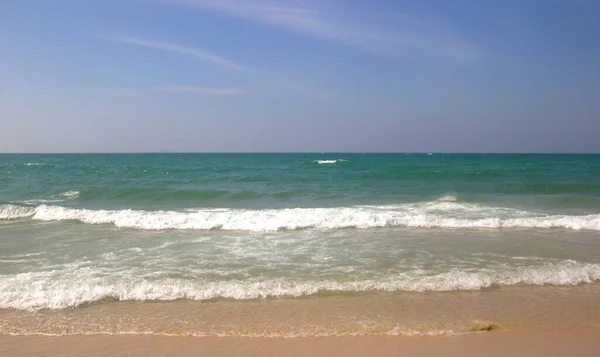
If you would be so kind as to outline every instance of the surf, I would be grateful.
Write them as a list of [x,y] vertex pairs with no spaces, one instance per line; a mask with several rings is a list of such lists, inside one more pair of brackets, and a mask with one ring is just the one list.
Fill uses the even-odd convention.
[[398,227],[434,228],[495,229],[526,228],[547,229],[558,228],[576,230],[600,231],[600,214],[578,215],[561,215],[533,212],[511,208],[456,202],[455,196],[445,196],[438,200],[427,202],[400,204],[396,205],[267,209],[203,208],[182,210],[164,210],[153,211],[128,209],[114,210],[99,210],[51,205],[23,206],[10,204],[0,205],[0,220],[29,219],[39,221],[74,221],[86,224],[111,224],[117,227],[147,230],[221,230],[263,232],[314,229],[326,230],[343,229],[368,229]]
[[122,301],[171,301],[180,299],[202,301],[218,299],[248,300],[278,298],[295,298],[320,294],[332,294],[377,291],[437,292],[460,291],[476,291],[496,286],[539,285],[569,286],[600,281],[600,264],[583,263],[570,260],[534,266],[497,270],[466,271],[454,270],[424,277],[418,270],[360,280],[300,280],[284,277],[268,279],[257,277],[241,280],[206,281],[202,279],[160,278],[137,277],[126,270],[116,271],[106,268],[82,267],[74,264],[50,271],[27,272],[10,276],[0,276],[0,308],[29,309],[62,309],[107,299],[114,299]]

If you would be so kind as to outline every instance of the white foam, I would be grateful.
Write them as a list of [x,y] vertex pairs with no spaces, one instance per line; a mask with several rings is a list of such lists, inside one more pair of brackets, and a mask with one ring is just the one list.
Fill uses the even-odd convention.
[[296,281],[284,278],[277,278],[270,280],[261,280],[254,278],[245,280],[213,281],[173,279],[148,280],[130,273],[111,271],[73,265],[67,269],[6,275],[0,276],[0,308],[31,309],[57,309],[71,307],[108,298],[123,300],[173,300],[177,299],[206,300],[221,298],[241,300],[277,297],[296,297],[312,295],[322,292],[399,291],[439,291],[478,290],[496,285],[504,286],[517,284],[540,285],[574,285],[594,282],[600,280],[600,264],[583,263],[572,261],[563,261],[558,263],[516,268],[507,268],[501,271],[482,270],[478,272],[469,272],[454,270],[441,274],[430,276],[423,276],[415,272],[409,272],[377,278],[357,281],[336,281],[330,280]]
[[63,202],[69,200],[74,199],[78,197],[80,193],[76,190],[69,190],[69,191],[58,193],[46,198],[35,199],[18,202],[16,203],[21,203],[31,205],[55,203]]
[[0,205],[0,219],[4,220],[11,219],[15,219],[27,217],[31,216],[35,213],[35,209],[32,207],[28,207],[9,204],[4,205]]
[[76,190],[68,190],[70,191],[63,192],[57,195],[57,196],[62,197],[66,199],[73,199],[78,197],[80,193]]
[[455,195],[446,195],[437,200],[439,202],[456,202],[457,200],[457,196]]
[[322,208],[267,209],[262,210],[242,209],[204,209],[180,211],[105,210],[76,209],[57,206],[41,205],[35,208],[8,205],[0,206],[0,219],[11,219],[31,216],[33,220],[52,221],[72,220],[90,224],[112,224],[118,227],[152,230],[181,229],[210,230],[240,230],[260,232],[303,229],[332,229],[351,228],[364,229],[385,227],[460,228],[485,228],[489,229],[510,228],[562,228],[578,230],[600,230],[600,214],[575,216],[571,215],[542,215],[530,212],[506,208],[484,206],[454,202],[447,200],[422,203],[382,206],[365,206]]
[[31,200],[19,201],[15,201],[15,203],[19,203],[24,204],[31,205],[46,204],[57,203],[65,201],[64,199],[33,199]]
[[247,337],[280,338],[332,337],[374,335],[401,336],[437,336],[466,335],[486,332],[485,330],[479,331],[456,331],[449,329],[430,329],[418,330],[411,328],[407,328],[400,326],[395,326],[387,329],[383,328],[373,328],[375,329],[364,328],[358,331],[346,330],[329,329],[325,332],[317,330],[304,330],[297,332],[290,332],[286,333],[276,332],[272,332],[265,330],[255,332],[230,330],[226,332],[212,330],[209,332],[192,332],[187,330],[179,333],[160,331],[137,330],[109,331],[97,330],[99,331],[82,331],[69,329],[54,333],[23,330],[16,332],[12,332],[0,331],[3,335],[18,336],[44,336],[53,337],[74,335],[83,336],[108,335],[113,336],[142,335],[178,337],[179,336],[194,337]]
[[318,163],[319,164],[333,164],[337,162],[339,160],[316,160],[314,161]]

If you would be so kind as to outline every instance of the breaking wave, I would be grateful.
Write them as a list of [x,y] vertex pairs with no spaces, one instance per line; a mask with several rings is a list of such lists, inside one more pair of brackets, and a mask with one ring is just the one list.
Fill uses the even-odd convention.
[[11,219],[16,219],[20,218],[29,217],[35,213],[35,209],[31,207],[15,205],[9,204],[4,205],[0,205],[0,219],[4,220]]
[[518,284],[567,286],[594,282],[600,280],[600,264],[582,263],[568,260],[544,265],[505,269],[500,271],[483,270],[476,272],[469,272],[454,270],[436,275],[426,276],[411,272],[401,273],[384,277],[354,281],[313,280],[299,281],[286,278],[275,278],[271,280],[262,280],[255,278],[246,280],[210,281],[171,278],[151,280],[135,276],[127,272],[108,271],[89,267],[74,269],[31,272],[7,276],[0,276],[0,308],[31,309],[56,309],[72,307],[105,299],[130,300],[155,300],[164,301],[180,299],[197,300],[228,299],[242,300],[307,296],[322,293],[360,292],[369,291],[474,291],[496,286],[509,286]]
[[344,162],[348,162],[348,160],[340,159],[328,159],[324,160],[316,160],[312,161],[315,162],[319,164],[334,164],[340,162],[338,163]]
[[580,215],[551,215],[506,208],[454,202],[455,197],[447,196],[442,199],[432,202],[379,206],[363,206],[320,208],[255,209],[199,209],[179,211],[109,210],[78,209],[52,205],[24,206],[8,204],[0,205],[0,220],[27,218],[43,221],[76,221],[89,224],[112,224],[118,227],[151,230],[184,229],[205,230],[239,230],[261,232],[306,229],[335,229],[350,228],[363,229],[389,227],[456,228],[485,228],[489,229],[510,228],[561,228],[577,230],[600,230],[600,214]]

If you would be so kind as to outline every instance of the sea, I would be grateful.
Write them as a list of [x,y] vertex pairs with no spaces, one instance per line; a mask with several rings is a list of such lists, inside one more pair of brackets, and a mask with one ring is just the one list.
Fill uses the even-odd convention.
[[372,153],[211,154],[0,154],[0,334],[21,335],[127,334],[284,337],[376,334],[397,335],[449,335],[495,330],[579,330],[600,329],[600,155],[510,154]]

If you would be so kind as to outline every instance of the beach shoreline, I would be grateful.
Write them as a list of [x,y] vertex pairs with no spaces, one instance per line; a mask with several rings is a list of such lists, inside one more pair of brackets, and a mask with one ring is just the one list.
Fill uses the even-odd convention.
[[0,163],[9,185],[0,190],[0,356],[201,355],[487,355],[496,350],[502,355],[596,355],[600,321],[600,223],[597,156],[432,155],[352,154],[327,157],[309,154],[269,155],[122,155],[8,155]]
[[114,334],[173,336],[189,336],[268,337],[367,336],[384,335],[413,336],[458,335],[492,330],[496,332],[552,333],[556,332],[583,333],[600,330],[600,284],[585,284],[571,287],[532,286],[500,288],[483,291],[459,292],[374,292],[358,294],[337,294],[321,296],[273,299],[198,301],[187,300],[163,301],[128,301],[108,300],[71,308],[34,310],[0,309],[0,335],[13,335],[32,336],[39,335],[56,336]]
[[166,356],[197,356],[201,355],[218,356],[261,356],[265,355],[282,356],[329,356],[333,355],[354,356],[430,356],[434,355],[457,356],[523,356],[527,355],[542,356],[597,356],[600,351],[600,334],[596,332],[572,333],[568,332],[546,333],[512,332],[494,331],[490,332],[456,336],[421,336],[417,337],[395,336],[355,336],[284,338],[246,337],[181,337],[130,335],[22,336],[0,335],[0,355],[9,357],[32,356]]

